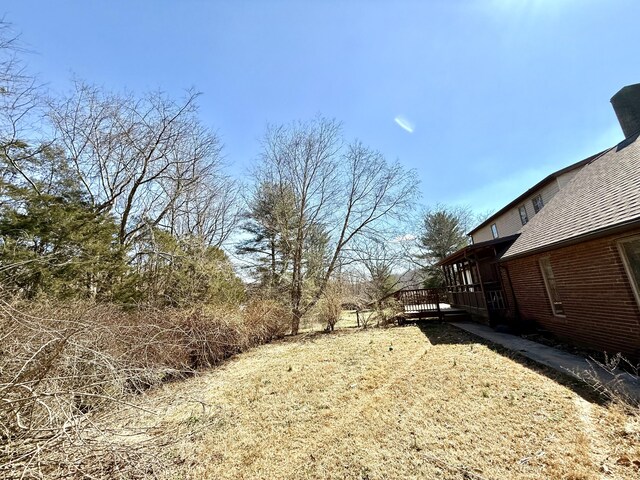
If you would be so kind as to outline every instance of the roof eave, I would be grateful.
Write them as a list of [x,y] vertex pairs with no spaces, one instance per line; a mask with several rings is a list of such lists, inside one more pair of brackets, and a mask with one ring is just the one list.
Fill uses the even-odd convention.
[[511,241],[515,241],[520,234],[519,233],[504,237],[501,237],[487,241],[468,245],[451,254],[435,264],[435,266],[441,266],[450,262],[458,257],[462,258],[466,257],[466,253],[475,251],[483,248],[490,247],[502,244]]
[[610,226],[595,230],[566,239],[543,246],[521,252],[514,255],[503,255],[499,262],[506,262],[549,251],[581,243],[584,241],[594,240],[599,238],[633,229],[635,227],[640,227],[640,218],[637,218]]
[[616,146],[614,146],[589,157],[550,174],[499,210],[466,234],[470,236],[482,228],[489,224],[498,217],[518,204],[528,197],[537,190],[559,177],[561,175],[583,166],[595,160],[613,148]]

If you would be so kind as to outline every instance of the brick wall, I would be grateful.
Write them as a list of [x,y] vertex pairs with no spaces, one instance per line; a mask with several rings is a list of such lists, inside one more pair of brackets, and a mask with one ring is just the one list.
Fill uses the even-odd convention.
[[[611,236],[526,257],[503,262],[508,268],[521,319],[525,321],[532,321],[560,337],[577,345],[614,353],[620,352],[634,360],[640,359],[640,311],[618,249],[617,240],[627,236],[640,234],[640,228],[627,234]],[[549,257],[565,312],[565,317],[554,316],[551,307],[539,265],[539,258]],[[505,291],[510,288],[505,283]]]

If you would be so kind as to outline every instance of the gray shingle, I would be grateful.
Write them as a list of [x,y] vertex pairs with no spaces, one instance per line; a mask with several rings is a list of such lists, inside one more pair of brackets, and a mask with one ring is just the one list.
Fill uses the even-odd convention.
[[574,238],[586,235],[633,221],[640,221],[640,142],[637,135],[622,142],[595,159],[581,170],[521,231],[521,235],[503,256],[504,259],[525,254],[568,241]]

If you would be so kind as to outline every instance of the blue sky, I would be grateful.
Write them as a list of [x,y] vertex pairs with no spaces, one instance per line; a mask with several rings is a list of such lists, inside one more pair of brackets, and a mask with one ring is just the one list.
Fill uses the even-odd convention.
[[[127,1],[58,1],[4,0],[0,9],[32,50],[27,63],[55,93],[69,90],[72,76],[116,90],[162,90],[179,97],[190,86],[204,93],[200,102],[203,121],[218,132],[225,145],[224,153],[234,175],[243,176],[255,160],[266,124],[310,119],[318,113],[343,121],[346,138],[356,138],[420,173],[423,204],[470,204],[478,212],[497,209],[550,173],[620,141],[622,134],[608,100],[621,86],[640,82],[640,63],[638,59],[640,2],[636,0],[570,0],[274,1],[153,0]],[[400,116],[413,132],[406,131],[394,120]]]

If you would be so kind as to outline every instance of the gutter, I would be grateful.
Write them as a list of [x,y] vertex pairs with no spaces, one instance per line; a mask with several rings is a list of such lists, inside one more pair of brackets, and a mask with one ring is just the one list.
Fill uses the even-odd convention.
[[434,266],[441,266],[444,264],[449,262],[454,259],[459,257],[464,258],[468,258],[467,253],[471,251],[475,251],[484,248],[498,245],[512,240],[516,240],[521,233],[517,233],[515,234],[506,236],[474,244],[470,244],[449,255],[443,259],[437,262]]
[[467,234],[467,235],[471,235],[480,229],[488,225],[494,220],[520,203],[538,190],[563,174],[591,163],[618,146],[618,144],[596,154],[550,174],[513,200],[486,219]]
[[512,255],[503,255],[498,262],[506,262],[539,253],[541,253],[563,247],[574,245],[585,241],[592,240],[633,229],[633,227],[640,227],[640,218],[636,218],[624,222],[585,233],[563,240],[559,241]]

